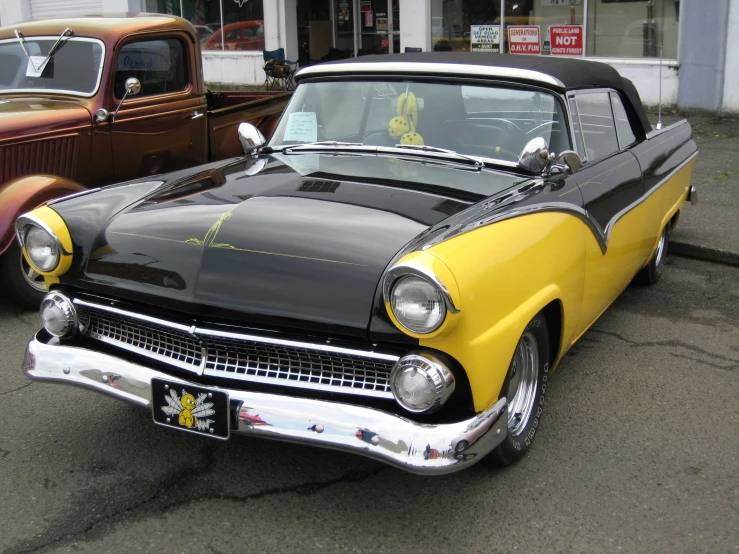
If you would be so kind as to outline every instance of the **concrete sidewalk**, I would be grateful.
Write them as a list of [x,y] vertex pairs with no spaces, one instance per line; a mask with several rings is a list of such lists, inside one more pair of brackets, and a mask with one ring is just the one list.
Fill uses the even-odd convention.
[[[710,116],[691,115],[687,117],[693,129],[693,135],[700,151],[693,172],[692,184],[697,188],[699,201],[697,205],[685,204],[679,223],[672,233],[669,247],[671,253],[706,260],[739,266],[739,119],[733,118],[718,119]],[[683,118],[673,115],[662,118],[665,125]],[[649,119],[656,124],[657,115],[649,113]]]

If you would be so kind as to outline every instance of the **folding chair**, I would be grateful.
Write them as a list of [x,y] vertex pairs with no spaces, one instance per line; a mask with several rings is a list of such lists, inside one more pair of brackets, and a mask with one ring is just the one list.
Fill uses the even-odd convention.
[[298,67],[298,63],[294,61],[285,60],[284,48],[280,48],[272,51],[263,51],[265,78],[265,86],[268,91],[279,90],[295,90],[294,74]]

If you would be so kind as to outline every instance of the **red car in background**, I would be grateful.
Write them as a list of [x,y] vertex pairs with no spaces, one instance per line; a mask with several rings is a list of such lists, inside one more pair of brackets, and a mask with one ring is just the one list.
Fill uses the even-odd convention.
[[206,40],[203,46],[205,50],[221,49],[222,39],[222,34],[225,33],[223,43],[225,50],[264,50],[264,24],[263,20],[251,20],[224,25],[223,29],[217,31]]

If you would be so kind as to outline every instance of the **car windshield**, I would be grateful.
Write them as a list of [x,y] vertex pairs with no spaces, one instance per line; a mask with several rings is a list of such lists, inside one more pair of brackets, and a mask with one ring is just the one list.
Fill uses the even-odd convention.
[[373,146],[393,146],[397,144],[423,145],[453,150],[461,154],[511,162],[515,162],[528,141],[536,137],[544,137],[553,153],[570,149],[570,139],[561,104],[552,94],[530,89],[506,87],[414,82],[370,81],[304,82],[298,87],[269,143],[270,147],[326,141],[338,141]]
[[15,39],[0,42],[0,92],[39,91],[69,93],[77,95],[91,95],[96,91],[100,78],[103,49],[102,44],[97,40],[70,38],[64,40],[47,62],[46,56],[59,38],[39,38],[27,37],[24,42],[26,53],[20,41]]

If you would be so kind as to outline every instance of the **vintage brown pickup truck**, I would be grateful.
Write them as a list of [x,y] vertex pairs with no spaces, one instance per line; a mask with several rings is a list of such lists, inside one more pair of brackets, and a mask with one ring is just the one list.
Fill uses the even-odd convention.
[[283,92],[210,92],[203,83],[199,38],[192,24],[174,16],[148,15],[124,17],[94,17],[26,23],[0,28],[0,275],[5,295],[28,307],[37,307],[46,290],[45,282],[24,260],[12,228],[17,215],[58,197],[94,187],[176,170],[243,154],[237,133],[238,124],[248,121],[269,137],[290,96]]

